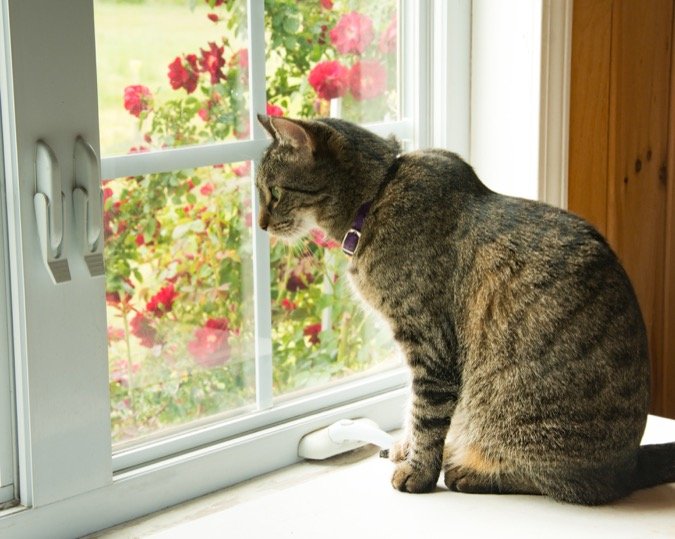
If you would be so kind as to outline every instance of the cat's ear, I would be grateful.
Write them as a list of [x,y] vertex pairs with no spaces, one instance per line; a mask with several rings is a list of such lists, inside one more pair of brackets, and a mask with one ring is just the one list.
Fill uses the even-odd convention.
[[270,117],[266,115],[261,114],[257,114],[258,121],[273,138],[277,140],[277,134],[272,126]]
[[313,153],[315,147],[315,143],[310,133],[298,122],[286,118],[278,117],[273,117],[268,119],[277,135],[275,138],[282,143],[289,144],[295,148],[301,150],[308,150]]

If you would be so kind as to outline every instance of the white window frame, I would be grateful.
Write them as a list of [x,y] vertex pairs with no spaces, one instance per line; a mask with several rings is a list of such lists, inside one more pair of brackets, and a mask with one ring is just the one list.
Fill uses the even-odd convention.
[[9,282],[6,257],[7,249],[7,221],[5,213],[5,183],[2,153],[2,133],[0,130],[0,510],[13,504],[16,498],[15,450],[14,419],[14,402],[12,358],[12,351],[10,345],[10,337]]
[[[32,153],[18,150],[34,144],[35,134],[24,129],[8,130],[6,121],[3,128],[8,190],[7,211],[10,266],[13,353],[16,363],[17,449],[20,506],[0,513],[0,536],[29,537],[48,535],[79,536],[207,493],[297,461],[297,443],[303,435],[343,417],[369,416],[386,429],[400,427],[407,393],[402,378],[361,379],[318,396],[269,408],[270,387],[263,387],[258,400],[259,411],[226,424],[209,424],[197,429],[203,446],[194,450],[194,431],[156,442],[152,450],[143,445],[111,456],[108,406],[76,407],[88,399],[99,404],[102,395],[51,394],[53,383],[67,388],[69,380],[61,371],[70,364],[58,351],[69,344],[54,330],[47,329],[40,337],[29,322],[40,314],[25,311],[26,301],[39,291],[47,300],[64,302],[63,326],[105,327],[102,281],[86,281],[84,293],[99,298],[91,304],[96,316],[71,320],[68,283],[55,290],[45,286],[45,279],[27,282],[24,267],[35,262],[33,215],[29,204],[19,194],[32,170]],[[404,119],[395,125],[369,126],[384,135],[392,129],[401,139],[414,139],[417,145],[448,147],[466,157],[472,157],[469,135],[478,106],[469,82],[477,67],[456,53],[477,46],[472,31],[480,22],[470,0],[404,1],[407,10],[402,22],[409,44],[404,45],[408,81],[414,81],[414,88],[404,94]],[[257,126],[252,141],[171,150],[164,155],[166,165],[160,165],[156,154],[144,154],[140,161],[122,157],[101,163],[104,178],[221,163],[231,160],[256,159],[265,143]],[[13,55],[0,74],[0,103],[15,122],[14,100],[24,115],[27,100],[35,99],[31,73],[21,73],[21,87],[15,90],[7,76],[14,62],[27,63],[46,51],[33,47],[30,36],[10,36],[4,27],[2,52],[12,49]],[[1,0],[3,22],[12,14],[37,33],[50,33],[48,22],[66,17],[74,28],[90,28],[93,20],[90,0],[72,0],[66,3],[40,2],[40,9],[60,11],[34,20],[28,10],[35,0]],[[72,387],[86,392],[85,381],[107,394],[108,366],[82,364],[84,372],[68,372]],[[258,266],[256,296],[266,295],[266,236],[257,230],[254,242]],[[268,335],[262,330],[257,336],[257,367],[260,373],[271,367],[266,355],[272,350]],[[74,63],[91,61],[92,55],[68,35],[64,44]],[[260,71],[251,72],[253,110],[264,105]],[[105,335],[84,336],[77,346],[105,354]],[[563,94],[561,116],[547,115],[547,131],[565,134],[566,122]],[[58,110],[53,118],[42,119],[41,137],[49,138],[63,120]],[[539,137],[538,163],[553,163],[550,154],[564,155],[564,144],[547,144],[557,151],[544,151]],[[565,70],[564,61],[549,69],[545,64],[555,53],[541,56],[541,71],[555,84],[556,69]],[[262,0],[249,0],[250,25],[262,18]],[[56,440],[51,439],[56,427],[49,420],[65,421],[67,434]],[[258,300],[255,317],[258,322],[268,317],[264,298]],[[251,43],[252,66],[264,54],[259,44]],[[564,175],[546,183],[554,193],[564,184]],[[532,0],[543,4],[542,19],[555,0]],[[90,123],[70,134],[92,135]],[[73,261],[73,275],[83,275],[84,265]],[[65,116],[79,118],[77,109],[64,111]],[[54,142],[60,156],[71,151]],[[91,102],[77,104],[90,114]],[[509,125],[492,125],[508,134]],[[544,51],[548,34],[540,32]],[[71,172],[63,159],[64,176]],[[263,427],[272,417],[278,424]],[[153,451],[157,461],[146,464]],[[563,45],[569,44],[569,35],[563,34]],[[54,395],[61,399],[54,405],[49,399]],[[558,28],[554,15],[549,28]],[[538,77],[540,95],[545,85]],[[571,14],[571,0],[564,0]],[[320,405],[324,410],[312,413]]]

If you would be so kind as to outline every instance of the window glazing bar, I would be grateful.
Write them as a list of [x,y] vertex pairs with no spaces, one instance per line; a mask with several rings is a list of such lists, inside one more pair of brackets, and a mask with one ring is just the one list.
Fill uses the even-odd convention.
[[271,293],[270,247],[268,234],[256,225],[256,219],[259,212],[259,201],[255,184],[255,176],[259,162],[259,155],[268,142],[264,130],[257,120],[257,113],[266,113],[265,49],[264,0],[248,0],[248,29],[250,68],[249,78],[250,112],[250,120],[251,132],[255,141],[262,144],[253,165],[251,179],[253,221],[252,232],[253,247],[254,327],[255,349],[256,403],[259,411],[273,406],[273,379]]

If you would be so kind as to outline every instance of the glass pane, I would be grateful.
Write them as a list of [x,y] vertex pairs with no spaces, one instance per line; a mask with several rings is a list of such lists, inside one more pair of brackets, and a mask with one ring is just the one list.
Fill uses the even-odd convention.
[[302,248],[294,249],[273,240],[271,260],[273,277],[272,288],[273,349],[274,367],[274,391],[276,395],[323,384],[368,370],[369,373],[399,365],[388,326],[372,315],[366,313],[362,305],[354,298],[346,274],[346,258],[337,244],[325,240],[318,230]]
[[255,401],[250,178],[250,162],[104,181],[104,210],[111,404],[113,439],[118,443],[191,421],[240,408]]
[[[298,2],[266,1],[266,23],[268,36],[266,54],[268,114],[298,117],[334,116],[361,123],[397,120],[400,115],[398,24],[398,0],[385,0],[380,2],[325,0]],[[272,280],[274,391],[276,395],[318,386],[357,373],[399,365],[388,327],[374,316],[369,316],[354,297],[346,277],[346,258],[337,244],[325,240],[317,230],[304,245],[294,249],[272,240]]]
[[159,149],[222,140],[248,137],[247,44],[246,0],[95,0],[96,37],[101,150],[103,155],[123,154],[133,150]]

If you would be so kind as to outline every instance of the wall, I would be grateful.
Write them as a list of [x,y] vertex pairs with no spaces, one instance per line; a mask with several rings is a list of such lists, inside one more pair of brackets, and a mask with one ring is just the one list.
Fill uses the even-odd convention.
[[672,88],[671,78],[673,20],[673,0],[575,0],[573,18],[569,159],[569,208],[592,222],[606,237],[622,261],[635,287],[648,331],[652,364],[652,408],[655,413],[675,417],[675,335],[673,324],[675,310],[674,271],[675,241],[673,227],[674,202],[672,180],[667,172],[674,167]]
[[539,124],[542,0],[474,0],[472,18],[471,147],[470,160],[480,178],[492,189],[505,194],[536,199],[539,191]]

